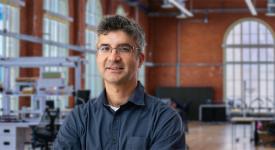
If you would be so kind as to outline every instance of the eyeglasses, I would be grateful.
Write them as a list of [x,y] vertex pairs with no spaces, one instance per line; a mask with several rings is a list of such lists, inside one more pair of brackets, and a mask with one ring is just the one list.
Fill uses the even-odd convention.
[[119,45],[115,48],[111,47],[112,46],[105,44],[107,45],[102,45],[97,48],[98,53],[101,54],[108,54],[112,53],[113,48],[114,49],[120,54],[129,54],[133,52],[135,48],[136,49],[140,49],[129,44],[123,44]]

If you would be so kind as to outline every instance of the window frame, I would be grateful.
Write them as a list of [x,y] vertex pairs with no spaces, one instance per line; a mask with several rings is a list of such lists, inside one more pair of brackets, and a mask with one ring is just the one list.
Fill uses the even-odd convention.
[[[250,87],[254,84],[255,80],[252,81],[252,75],[256,71],[250,68],[248,74],[249,82],[243,81],[244,75],[246,75],[242,68],[246,66],[250,67],[253,66],[257,66],[257,79],[258,85],[262,82],[261,78],[261,74],[259,71],[263,65],[273,65],[273,77],[275,73],[275,63],[274,65],[275,57],[274,59],[275,51],[274,47],[275,43],[274,33],[272,29],[268,24],[261,20],[256,18],[244,18],[239,20],[238,20],[231,25],[227,30],[225,34],[223,43],[224,57],[224,100],[227,104],[229,102],[227,101],[232,99],[227,97],[229,92],[227,88],[229,84],[228,77],[228,67],[232,64],[233,69],[232,76],[232,81],[235,82],[236,74],[237,73],[241,74],[240,85],[239,90],[233,82],[233,95],[232,100],[244,99],[245,102],[250,101],[248,102],[253,103],[254,100],[246,100],[246,95],[244,95],[247,89],[246,86]],[[231,42],[236,39],[230,39],[230,34],[233,34],[233,30],[235,30],[237,26],[249,21],[257,24],[257,31],[252,30],[250,26],[249,34],[251,31],[256,32],[257,39],[256,43],[252,40],[251,35],[247,35],[250,37],[249,43],[242,44],[244,31],[240,30],[240,38],[237,44],[227,44],[228,40]],[[264,34],[270,34],[272,39],[271,43],[262,43],[259,38],[261,38],[259,31],[259,26],[265,27],[266,33]],[[260,56],[263,52],[262,48],[263,49],[272,49],[273,56],[273,60],[270,61],[260,60]],[[250,104],[241,104],[242,107],[251,108],[253,109],[257,107],[262,107],[261,104],[255,104],[258,106],[254,106]],[[255,101],[259,98],[259,102],[261,93],[261,89],[257,88],[257,94]],[[236,98],[234,91],[240,90],[240,98]],[[240,72],[235,72],[234,67],[238,66],[242,67],[241,68]],[[275,83],[273,86],[273,99],[275,96]],[[232,49],[232,57],[228,57],[229,53],[227,52]],[[249,57],[244,54],[244,50],[247,50]],[[265,69],[266,73],[267,79],[269,70]],[[232,58],[229,62],[227,58]],[[268,81],[266,81],[266,86],[268,86]],[[239,55],[237,51],[239,49],[240,53]],[[235,59],[239,57],[241,60]],[[244,57],[247,60],[243,61]],[[253,97],[250,94],[250,99]],[[238,57],[233,58],[237,55]],[[234,60],[239,60],[235,62]],[[258,111],[261,112],[263,111]]]

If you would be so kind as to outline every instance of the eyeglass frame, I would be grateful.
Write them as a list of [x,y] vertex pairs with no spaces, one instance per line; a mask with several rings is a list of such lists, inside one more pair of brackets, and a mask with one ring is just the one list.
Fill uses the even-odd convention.
[[[118,54],[128,54],[133,53],[135,49],[138,50],[140,50],[140,48],[132,45],[128,43],[122,43],[120,44],[116,47],[114,48],[108,44],[105,44],[101,45],[96,49],[97,53],[102,54],[111,54],[113,49],[115,49]],[[123,51],[118,50],[119,46],[128,46],[130,47],[130,51],[129,52]],[[110,50],[105,52],[100,50],[101,49],[99,48],[104,46],[110,48]],[[135,51],[138,52],[139,54],[139,51]]]

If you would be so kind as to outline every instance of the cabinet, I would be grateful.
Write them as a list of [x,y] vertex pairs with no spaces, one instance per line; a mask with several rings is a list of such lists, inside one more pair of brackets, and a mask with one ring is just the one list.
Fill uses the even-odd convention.
[[0,149],[11,150],[16,149],[16,128],[12,126],[5,125],[1,125],[0,128]]
[[30,141],[31,139],[31,130],[28,123],[20,123],[16,122],[18,123],[1,123],[0,126],[0,149],[3,150],[24,150],[24,142],[26,141]]
[[226,121],[226,106],[222,104],[202,104],[201,106],[200,104],[199,113],[199,117],[200,121],[211,122],[222,122]]
[[[0,67],[4,67],[4,81],[2,85],[3,86],[2,97],[3,95],[2,105],[3,109],[2,115],[8,115],[11,113],[10,108],[10,96],[32,96],[32,103],[36,103],[33,101],[38,100],[39,102],[39,106],[38,110],[34,110],[41,114],[45,108],[45,100],[46,96],[61,95],[72,95],[73,92],[80,89],[81,79],[81,65],[85,62],[79,57],[23,57],[18,58],[0,58]],[[34,81],[26,82],[20,82],[16,87],[11,87],[10,79],[11,67],[26,68],[39,68],[40,74],[37,80],[33,82]],[[66,85],[64,79],[60,78],[43,78],[43,72],[46,72],[46,67],[61,67],[74,68],[75,81],[73,86]],[[29,86],[34,88],[32,92],[23,92],[20,88],[25,86]]]

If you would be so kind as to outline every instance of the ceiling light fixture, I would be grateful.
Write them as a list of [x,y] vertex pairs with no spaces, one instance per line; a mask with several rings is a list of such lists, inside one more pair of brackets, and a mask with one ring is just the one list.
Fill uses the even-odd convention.
[[193,15],[190,11],[186,9],[184,1],[180,2],[176,0],[167,0],[176,7],[183,13],[189,17],[193,17]]
[[173,5],[168,1],[170,0],[163,0],[163,4],[160,6],[165,9],[173,8]]
[[245,0],[246,3],[249,9],[251,14],[254,16],[258,15],[257,14],[256,8],[255,7],[252,2],[252,0]]

